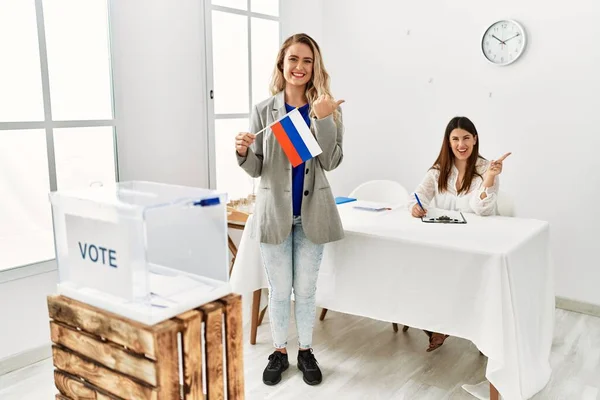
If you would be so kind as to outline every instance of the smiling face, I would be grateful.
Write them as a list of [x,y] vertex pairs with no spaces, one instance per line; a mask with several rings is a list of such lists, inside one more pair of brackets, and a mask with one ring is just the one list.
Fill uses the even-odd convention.
[[477,137],[469,132],[460,128],[456,128],[450,133],[449,142],[450,147],[454,155],[457,160],[468,160],[473,152],[474,147],[477,142]]
[[314,56],[313,53],[308,45],[301,43],[296,43],[290,46],[289,46],[285,53],[283,67],[283,72],[285,80],[288,84],[296,86],[304,86],[311,80],[313,71]]
[[453,167],[458,168],[464,175],[462,178],[462,184],[456,188],[458,193],[466,193],[470,190],[472,181],[477,173],[476,167],[478,159],[481,157],[479,153],[479,134],[472,121],[463,116],[458,116],[451,119],[446,127],[440,152],[432,167],[440,172],[438,180],[438,188],[441,194],[449,189],[448,184]]

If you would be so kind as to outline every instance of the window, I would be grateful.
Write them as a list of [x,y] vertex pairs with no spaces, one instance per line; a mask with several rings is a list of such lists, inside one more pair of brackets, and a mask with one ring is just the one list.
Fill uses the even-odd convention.
[[0,46],[3,56],[3,60],[0,64],[0,113],[0,122],[27,121],[44,121],[44,115],[38,39],[35,5],[34,1],[12,0],[3,0],[0,4]]
[[111,83],[107,0],[1,0],[0,5],[0,51],[4,58],[0,66],[0,180],[0,270],[36,263],[54,258],[54,250],[51,211],[48,196],[49,191],[106,184],[116,179],[115,143]]
[[248,176],[237,164],[234,151],[234,138],[238,132],[248,131],[249,127],[250,112],[253,105],[269,97],[268,87],[280,42],[279,9],[279,0],[213,0],[207,3],[206,22],[207,28],[208,86],[212,91],[214,98],[209,107],[209,126],[214,158],[210,161],[211,169],[210,178],[211,186],[228,193],[230,199],[242,198],[254,192],[256,181]]
[[50,92],[52,107],[53,120],[97,120],[112,119],[112,110],[109,55],[107,0],[43,0],[43,6],[48,62]]
[[50,189],[46,136],[45,129],[21,129],[19,130],[0,130],[0,195],[2,199],[0,210],[0,270],[53,258],[52,223],[48,199],[48,193]]
[[113,130],[111,126],[97,127],[61,128],[54,129],[54,141],[57,184],[58,190],[79,187],[102,185],[106,182],[114,181],[116,175],[114,149],[115,148]]

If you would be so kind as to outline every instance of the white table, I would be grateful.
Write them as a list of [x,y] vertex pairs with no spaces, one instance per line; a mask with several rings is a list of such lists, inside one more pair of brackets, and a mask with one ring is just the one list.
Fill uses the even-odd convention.
[[[375,213],[353,209],[353,202],[338,206],[346,234],[345,240],[326,245],[318,282],[317,305],[332,310],[449,334],[471,340],[489,359],[485,376],[505,399],[528,399],[545,387],[551,375],[549,360],[554,324],[554,288],[549,243],[549,225],[544,221],[499,217],[480,217],[466,213],[467,225],[426,224],[412,217],[403,209]],[[268,287],[257,240],[250,235],[251,217],[243,234],[231,280],[233,291],[245,293]]]

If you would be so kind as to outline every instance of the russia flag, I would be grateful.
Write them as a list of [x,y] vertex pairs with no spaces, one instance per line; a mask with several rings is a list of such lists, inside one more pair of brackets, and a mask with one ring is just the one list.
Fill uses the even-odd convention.
[[298,109],[294,109],[278,121],[270,126],[276,138],[293,167],[295,167],[312,158],[322,153],[322,150],[319,145]]

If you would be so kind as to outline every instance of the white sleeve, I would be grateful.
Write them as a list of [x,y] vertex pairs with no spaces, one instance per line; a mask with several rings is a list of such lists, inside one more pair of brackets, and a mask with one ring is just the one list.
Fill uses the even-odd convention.
[[[496,176],[494,182],[493,186],[488,188],[483,187],[483,180],[481,183],[480,187],[475,191],[470,200],[470,206],[474,212],[478,215],[483,216],[495,215],[497,207],[497,195],[499,188],[499,176]],[[487,197],[482,200],[481,195],[482,193],[486,193]]]
[[439,171],[434,169],[430,169],[414,192],[409,195],[408,202],[408,206],[409,212],[413,208],[417,201],[414,195],[415,192],[418,196],[424,208],[427,209],[429,205],[434,198],[435,197],[438,185]]

